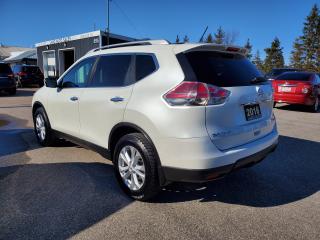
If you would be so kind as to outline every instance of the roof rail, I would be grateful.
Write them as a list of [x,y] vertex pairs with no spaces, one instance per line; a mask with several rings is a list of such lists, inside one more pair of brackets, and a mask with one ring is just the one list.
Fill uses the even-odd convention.
[[106,49],[116,48],[123,47],[135,46],[152,45],[165,45],[170,44],[170,42],[166,40],[145,40],[143,41],[135,41],[123,43],[115,44],[108,45],[93,49],[94,50],[88,51],[90,52],[94,52]]

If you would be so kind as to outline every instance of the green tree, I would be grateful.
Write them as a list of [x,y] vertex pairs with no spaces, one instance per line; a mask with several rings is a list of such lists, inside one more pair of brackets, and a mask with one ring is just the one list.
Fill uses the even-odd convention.
[[176,38],[175,42],[178,43],[180,43],[180,39],[178,34],[176,37]]
[[303,63],[305,70],[312,71],[316,71],[317,69],[317,64],[318,66],[317,60],[319,56],[319,44],[320,40],[319,31],[320,33],[319,26],[320,17],[319,14],[319,9],[317,5],[314,5],[309,15],[308,15],[304,24],[302,39],[303,51],[304,51],[303,56]]
[[304,61],[303,56],[304,52],[303,43],[301,38],[296,38],[293,45],[293,49],[291,53],[290,64],[292,67],[300,69],[303,69],[304,65]]
[[257,67],[260,71],[264,72],[264,67],[263,60],[261,59],[259,50],[258,49],[252,61]]
[[222,28],[221,25],[217,30],[217,31],[214,35],[215,39],[212,41],[216,44],[223,44],[225,39],[225,33]]
[[248,38],[246,43],[244,47],[245,48],[247,49],[247,54],[246,56],[250,61],[252,57],[252,46],[250,42],[250,39]]
[[211,33],[210,32],[206,38],[205,42],[208,43],[213,43],[213,37]]
[[280,42],[280,40],[276,37],[271,44],[271,47],[265,49],[266,55],[266,57],[264,63],[264,71],[267,72],[271,71],[274,68],[280,68],[284,67],[284,60],[282,48]]
[[189,37],[186,35],[185,34],[183,41],[183,43],[185,43],[189,42]]

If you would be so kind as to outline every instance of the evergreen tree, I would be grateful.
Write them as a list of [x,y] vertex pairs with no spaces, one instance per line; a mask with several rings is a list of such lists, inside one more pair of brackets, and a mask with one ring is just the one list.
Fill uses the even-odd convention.
[[209,33],[205,41],[207,43],[213,43],[213,37],[211,33]]
[[225,33],[222,28],[221,26],[220,26],[215,34],[214,33],[215,39],[212,41],[216,44],[223,44],[225,39]]
[[293,46],[293,51],[291,52],[290,65],[295,68],[302,69],[303,69],[304,65],[303,56],[304,52],[303,43],[301,39],[302,38],[296,38],[296,39]]
[[261,59],[259,50],[258,49],[252,61],[257,67],[259,70],[263,72],[264,70],[264,65],[262,59]]
[[284,49],[280,46],[280,42],[278,38],[276,37],[271,44],[271,47],[265,49],[266,55],[266,57],[264,63],[264,71],[267,72],[271,71],[274,68],[280,68],[284,67],[284,59],[282,49]]
[[183,40],[183,43],[185,43],[189,42],[189,38],[186,34]]
[[316,30],[316,40],[317,38],[316,45],[316,50],[317,48],[316,55],[316,67],[317,72],[320,72],[320,13],[318,10],[318,18]]
[[304,50],[303,59],[304,65],[304,69],[310,71],[316,71],[317,69],[317,58],[320,56],[317,56],[319,52],[319,41],[320,43],[319,37],[320,39],[319,32],[319,23],[320,19],[319,12],[317,5],[314,5],[309,15],[307,16],[306,21],[304,24],[303,32],[303,36],[301,37]]
[[180,39],[178,34],[176,37],[176,38],[175,42],[178,43],[180,43]]
[[252,46],[250,42],[250,39],[248,38],[246,43],[244,47],[246,48],[248,52],[247,53],[246,57],[250,60],[251,60],[252,56],[252,52],[251,54],[252,50]]

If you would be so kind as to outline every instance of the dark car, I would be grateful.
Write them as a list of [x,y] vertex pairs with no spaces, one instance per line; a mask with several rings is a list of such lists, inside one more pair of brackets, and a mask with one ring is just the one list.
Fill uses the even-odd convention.
[[39,67],[34,65],[15,65],[13,68],[14,77],[15,77],[17,83],[17,87],[23,87],[29,85],[37,85],[41,88],[44,84],[44,77]]
[[16,84],[13,73],[9,65],[5,63],[1,63],[0,61],[0,91],[4,91],[10,94],[10,95],[14,95],[16,92]]
[[270,80],[274,80],[276,77],[285,72],[298,72],[302,71],[300,69],[292,68],[275,68],[270,71],[270,72],[265,75],[266,78]]

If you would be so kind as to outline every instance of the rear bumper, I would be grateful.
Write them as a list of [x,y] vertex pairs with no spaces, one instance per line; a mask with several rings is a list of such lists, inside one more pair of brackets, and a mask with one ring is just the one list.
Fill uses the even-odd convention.
[[283,103],[294,104],[309,105],[313,105],[315,101],[315,99],[310,96],[311,95],[293,94],[284,94],[286,93],[278,94],[280,93],[276,94],[275,92],[274,97],[274,102]]
[[273,130],[265,136],[248,143],[232,148],[225,150],[220,150],[214,145],[209,137],[185,139],[167,139],[161,143],[157,142],[156,146],[161,162],[164,177],[168,182],[173,181],[196,182],[202,182],[211,180],[219,177],[245,165],[255,164],[263,159],[269,153],[274,150],[278,142],[278,133],[276,124],[274,124]]
[[267,155],[275,150],[277,146],[277,142],[265,149],[249,156],[242,158],[238,160],[232,164],[230,164],[223,166],[214,168],[201,170],[179,169],[180,168],[163,167],[163,172],[165,177],[167,181],[184,182],[204,182],[216,179],[236,170],[244,167],[248,167],[260,162],[264,159]]
[[16,87],[15,83],[7,82],[0,82],[0,90],[4,90],[11,89],[17,88]]

